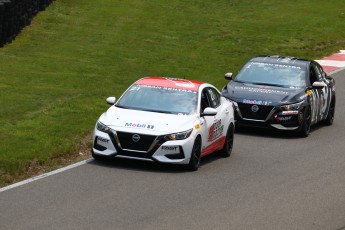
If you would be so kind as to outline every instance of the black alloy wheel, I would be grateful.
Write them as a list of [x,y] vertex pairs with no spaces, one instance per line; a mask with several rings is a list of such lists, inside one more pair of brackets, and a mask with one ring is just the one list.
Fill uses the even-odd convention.
[[231,153],[232,153],[234,138],[234,127],[232,123],[231,123],[228,128],[228,129],[227,133],[226,138],[223,149],[220,150],[220,155],[223,157],[230,157]]
[[310,134],[311,120],[311,111],[309,107],[306,107],[303,115],[303,119],[302,123],[303,122],[299,133],[301,137],[306,137]]
[[333,98],[330,105],[329,111],[328,111],[326,119],[323,122],[324,124],[329,126],[333,124],[335,112],[335,98]]
[[188,163],[187,167],[190,171],[194,171],[198,170],[199,166],[200,166],[201,156],[201,141],[200,137],[197,137],[194,143],[189,164]]

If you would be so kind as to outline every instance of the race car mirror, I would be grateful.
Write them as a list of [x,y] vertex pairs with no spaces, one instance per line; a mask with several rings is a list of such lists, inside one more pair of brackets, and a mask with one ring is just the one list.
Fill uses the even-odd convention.
[[312,87],[315,89],[321,89],[327,86],[324,82],[316,81],[312,84]]
[[232,80],[232,73],[226,73],[224,77],[224,78],[228,80]]
[[213,108],[209,107],[208,107],[206,108],[205,108],[202,114],[204,116],[215,116],[217,114],[217,110]]
[[116,98],[114,97],[108,97],[106,100],[107,103],[111,105],[114,105],[116,101]]

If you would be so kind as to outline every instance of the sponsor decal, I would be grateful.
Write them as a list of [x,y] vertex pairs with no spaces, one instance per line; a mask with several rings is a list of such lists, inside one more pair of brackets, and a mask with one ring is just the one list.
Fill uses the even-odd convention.
[[289,93],[284,91],[271,89],[261,88],[257,88],[241,86],[236,86],[235,89],[247,91],[255,93],[273,94],[277,94],[288,95]]
[[312,91],[308,89],[309,90],[306,90],[307,95],[312,95]]
[[272,103],[272,102],[265,101],[259,100],[245,99],[244,98],[242,102],[245,104],[261,105],[268,105]]
[[137,123],[126,122],[125,125],[125,127],[139,128],[148,129],[154,129],[154,125],[143,124]]
[[161,89],[171,91],[182,92],[197,93],[197,91],[193,90],[180,88],[166,87],[161,86],[149,85],[141,85],[141,87],[152,88],[157,89]]
[[278,120],[281,121],[288,121],[292,119],[292,116],[287,116],[285,117],[279,117]]
[[[282,68],[297,69],[302,69],[301,67],[292,65],[280,64],[269,63],[255,62],[250,63],[253,65],[266,66],[274,67],[278,68]],[[292,59],[286,58],[279,60],[284,63],[287,63]],[[248,68],[250,65],[247,67]]]
[[180,151],[179,146],[161,146],[161,151],[168,155],[171,154],[176,154],[180,153]]
[[221,136],[221,135],[223,132],[224,126],[221,121],[221,119],[220,119],[214,123],[210,128],[208,137],[208,141],[212,141],[216,139]]
[[298,111],[283,111],[279,114],[284,115],[296,115],[300,112]]
[[193,127],[197,130],[199,130],[201,127],[201,125],[199,124],[197,124]]
[[178,146],[163,146],[160,148],[164,151],[177,151],[178,150]]
[[97,142],[108,143],[109,141],[109,140],[99,137],[97,137]]

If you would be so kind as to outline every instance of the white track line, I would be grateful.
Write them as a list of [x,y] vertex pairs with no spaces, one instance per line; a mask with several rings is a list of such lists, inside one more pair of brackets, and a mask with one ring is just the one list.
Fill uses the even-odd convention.
[[33,177],[17,183],[1,188],[0,189],[0,193],[6,191],[32,182],[37,180],[42,179],[49,176],[57,174],[62,172],[88,163],[94,160],[92,159],[94,158],[90,158],[65,167],[49,172],[44,174]]

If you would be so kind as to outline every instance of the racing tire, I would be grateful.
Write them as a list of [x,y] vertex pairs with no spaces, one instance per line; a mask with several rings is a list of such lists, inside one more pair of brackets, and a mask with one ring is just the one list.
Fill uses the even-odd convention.
[[306,137],[310,134],[311,120],[311,111],[309,107],[308,106],[305,110],[305,111],[303,115],[303,119],[302,123],[303,122],[300,129],[299,134],[302,137]]
[[234,136],[234,129],[235,131],[233,124],[230,124],[228,128],[225,141],[224,146],[220,151],[220,156],[225,157],[230,157],[233,148]]
[[191,156],[189,163],[187,166],[187,169],[191,171],[197,171],[200,165],[201,157],[201,141],[200,137],[197,137],[195,141],[192,149]]
[[329,112],[328,110],[327,116],[325,120],[323,122],[324,125],[328,125],[329,126],[333,124],[335,112],[335,98],[333,98],[330,105]]

